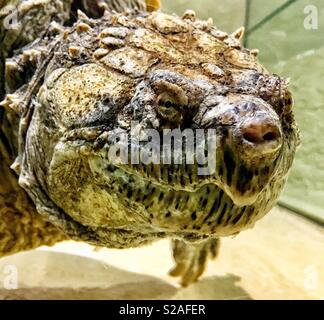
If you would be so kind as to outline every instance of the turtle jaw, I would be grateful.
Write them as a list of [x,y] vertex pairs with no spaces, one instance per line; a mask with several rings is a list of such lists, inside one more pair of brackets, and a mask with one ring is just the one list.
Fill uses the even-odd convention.
[[[110,191],[110,194],[114,194],[113,200],[115,206],[127,216],[137,217],[133,224],[128,222],[128,228],[136,231],[137,229],[146,230],[147,233],[158,232],[164,233],[174,237],[192,239],[195,234],[198,240],[205,236],[230,235],[234,234],[240,231],[243,226],[237,223],[242,217],[244,221],[244,213],[249,206],[251,220],[257,213],[252,202],[247,205],[240,203],[240,206],[235,204],[225,189],[213,183],[207,183],[200,187],[190,191],[183,189],[177,189],[169,185],[152,182],[143,176],[135,175],[115,166],[110,165],[109,167],[98,166],[98,162],[94,162],[90,166],[94,176],[100,176],[101,180],[101,185],[105,184]],[[123,227],[122,223],[117,227]],[[245,224],[249,226],[249,221]]]

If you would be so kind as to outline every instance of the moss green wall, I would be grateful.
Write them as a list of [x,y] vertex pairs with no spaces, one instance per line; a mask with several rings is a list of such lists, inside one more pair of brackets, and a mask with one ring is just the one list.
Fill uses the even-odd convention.
[[[249,36],[248,43],[249,48],[257,48],[261,50],[260,59],[265,66],[273,72],[291,78],[291,87],[295,100],[295,111],[297,120],[300,126],[303,142],[302,146],[299,150],[284,193],[280,202],[291,208],[309,215],[324,222],[324,81],[324,0],[298,0],[288,8]],[[162,0],[164,10],[170,13],[175,12],[182,14],[186,8],[194,9],[200,18],[207,18],[211,16],[214,20],[214,24],[225,31],[231,32],[244,23],[246,0]],[[252,0],[250,23],[250,27],[259,21],[276,8],[286,2],[285,0]],[[318,30],[305,30],[304,25],[304,7],[311,4],[318,8]]]

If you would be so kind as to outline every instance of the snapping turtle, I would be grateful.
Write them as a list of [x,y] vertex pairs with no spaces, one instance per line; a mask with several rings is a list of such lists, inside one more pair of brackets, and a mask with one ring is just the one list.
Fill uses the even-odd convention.
[[[194,12],[189,10],[181,17],[158,12],[158,1],[137,1],[115,0],[98,1],[82,0],[28,0],[11,2],[17,10],[8,10],[8,1],[2,1],[1,20],[8,23],[13,13],[18,18],[14,27],[1,26],[1,41],[0,178],[0,256],[55,243],[65,239],[81,240],[97,246],[115,248],[128,248],[147,244],[162,238],[171,238],[176,265],[170,274],[181,277],[183,286],[197,280],[204,270],[208,259],[217,256],[220,237],[234,235],[245,229],[250,228],[273,207],[284,185],[299,142],[299,135],[292,111],[292,97],[287,88],[288,81],[270,73],[258,62],[258,51],[243,48],[240,42],[244,29],[228,34],[215,27],[210,19],[206,21],[197,19]],[[120,151],[115,153],[115,158],[108,157],[112,148],[119,144],[110,139],[123,133],[146,137],[149,129],[162,134],[165,130],[182,132],[189,130],[206,132],[211,129],[215,134],[214,144],[215,168],[207,174],[200,174],[197,161],[176,163],[173,155],[170,162],[122,161]],[[147,145],[141,140],[132,138],[126,142],[127,147],[147,152]],[[184,149],[174,145],[170,150],[179,151]],[[192,156],[197,156],[197,147]],[[162,143],[156,150],[163,149]]]

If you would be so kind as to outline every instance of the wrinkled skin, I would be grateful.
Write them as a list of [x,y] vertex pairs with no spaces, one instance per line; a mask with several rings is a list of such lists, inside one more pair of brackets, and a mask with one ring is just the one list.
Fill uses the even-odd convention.
[[[50,30],[42,39],[27,48],[37,59],[33,66],[34,72],[24,87],[25,78],[15,75],[20,81],[7,79],[7,87],[16,94],[7,96],[2,105],[7,109],[3,130],[12,145],[16,158],[13,166],[20,186],[25,190],[35,205],[39,214],[73,239],[85,241],[98,246],[116,248],[126,248],[140,246],[162,238],[174,238],[173,249],[176,265],[170,274],[182,277],[182,284],[186,285],[198,279],[204,270],[208,259],[217,256],[220,237],[235,235],[245,229],[250,228],[273,207],[285,183],[299,140],[298,132],[292,113],[292,99],[285,80],[268,73],[259,63],[255,52],[242,48],[238,40],[242,35],[242,30],[229,36],[212,27],[209,22],[197,20],[190,11],[182,18],[156,13],[144,13],[114,14],[106,12],[104,16],[91,19],[82,15],[72,28]],[[146,128],[161,131],[166,128],[217,130],[216,171],[209,175],[198,175],[198,165],[172,164],[127,164],[110,160],[108,154],[110,139],[117,132],[144,134]],[[24,59],[24,49],[10,61],[15,63]],[[143,143],[135,142],[140,150],[144,148]],[[132,121],[137,121],[136,129],[132,128]]]

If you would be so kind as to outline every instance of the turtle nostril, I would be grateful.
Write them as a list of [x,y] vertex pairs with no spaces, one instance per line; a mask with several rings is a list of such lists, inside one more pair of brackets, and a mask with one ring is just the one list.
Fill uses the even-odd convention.
[[278,135],[274,132],[266,132],[268,133],[264,134],[263,139],[265,141],[272,141],[277,139],[278,137]]
[[259,123],[250,123],[245,125],[241,130],[242,135],[245,140],[251,143],[256,144],[271,142],[279,140],[280,136],[280,132],[278,126],[268,123],[260,121]]
[[260,138],[258,134],[256,133],[258,132],[252,131],[245,131],[247,132],[243,133],[243,138],[248,141],[252,143],[256,143],[259,142]]

